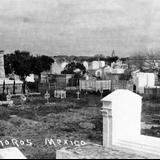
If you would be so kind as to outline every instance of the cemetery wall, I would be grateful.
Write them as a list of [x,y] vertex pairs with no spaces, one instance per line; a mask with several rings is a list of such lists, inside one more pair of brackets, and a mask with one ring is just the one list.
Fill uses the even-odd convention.
[[104,76],[104,80],[107,80],[118,81],[122,78],[124,74],[118,74],[106,73]]
[[148,99],[151,98],[160,98],[160,87],[154,87],[152,88],[144,88],[144,97]]
[[96,91],[107,90],[111,90],[111,80],[102,80],[104,81],[98,80],[100,81],[92,80],[80,80],[80,86],[79,86],[81,90],[87,90]]
[[112,80],[112,86],[111,87],[112,91],[119,89],[127,89],[131,91],[133,91],[133,83],[129,82],[130,81],[123,80],[115,81],[117,80]]
[[[13,94],[14,86],[13,84],[5,84],[5,89],[3,89],[3,85],[1,83],[0,85],[0,94],[4,94],[3,93],[7,94],[9,90],[11,94],[12,92]],[[18,94],[22,93],[22,84],[15,84],[15,94]],[[3,90],[4,90],[4,91],[3,92]]]

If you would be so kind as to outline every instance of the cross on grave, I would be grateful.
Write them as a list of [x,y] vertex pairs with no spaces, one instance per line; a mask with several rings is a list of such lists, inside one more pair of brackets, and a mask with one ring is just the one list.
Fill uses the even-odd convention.
[[103,91],[104,93],[103,88],[103,87],[102,84],[100,89],[101,97],[103,97]]
[[62,90],[61,93],[61,99],[65,99],[66,97],[66,91]]
[[11,99],[12,95],[11,97],[10,91],[9,91],[7,96],[6,97],[8,105],[8,106],[12,107],[13,105],[13,101]]
[[44,96],[44,97],[47,101],[47,105],[49,102],[50,95],[48,91],[47,90]]
[[26,96],[29,97],[29,91],[27,87],[26,92]]
[[77,94],[77,100],[80,100],[80,91],[78,89]]
[[6,95],[6,97],[8,102],[11,101],[11,95],[9,90],[7,97]]
[[21,99],[21,104],[22,106],[27,99],[26,96],[22,94],[20,97]]
[[27,99],[26,96],[22,94],[21,97],[21,99],[24,103]]

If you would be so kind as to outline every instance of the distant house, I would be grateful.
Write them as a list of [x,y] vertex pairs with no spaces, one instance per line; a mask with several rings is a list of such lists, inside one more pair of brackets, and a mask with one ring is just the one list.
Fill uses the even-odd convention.
[[83,63],[83,64],[85,67],[87,71],[89,68],[89,62],[85,61]]
[[52,64],[51,69],[51,74],[61,74],[61,73],[63,70],[61,64],[62,63],[58,63],[56,62]]
[[123,74],[125,71],[126,70],[128,69],[128,65],[123,63],[121,60],[117,60],[117,62],[113,62],[111,65],[111,69],[112,67],[113,69],[112,73],[121,74]]
[[51,74],[61,74],[61,73],[64,69],[68,63],[66,62],[56,62],[52,64],[51,69]]
[[108,65],[108,66],[103,67],[96,69],[92,70],[88,70],[88,73],[93,76],[104,80],[108,80],[107,79],[106,77],[109,75],[119,75],[117,76],[124,74],[125,70],[125,69],[117,67],[115,68],[113,68]]
[[93,62],[88,62],[88,70],[94,70],[99,69],[105,66],[105,61],[91,61]]
[[103,78],[104,78],[104,80],[118,81],[121,79],[124,74],[110,73],[106,73]]
[[146,87],[150,88],[155,87],[156,77],[154,73],[146,73],[142,72],[138,72],[133,75],[133,80],[136,87],[136,92],[142,94],[144,93],[144,88]]
[[35,82],[35,78],[34,74],[30,74],[30,75],[26,77],[26,82],[30,82],[34,83]]
[[61,65],[61,66],[64,71],[65,67],[70,63],[67,62],[63,62]]

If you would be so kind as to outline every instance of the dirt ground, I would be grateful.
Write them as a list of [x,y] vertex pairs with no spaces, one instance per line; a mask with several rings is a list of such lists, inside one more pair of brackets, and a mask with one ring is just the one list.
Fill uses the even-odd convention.
[[53,99],[49,100],[55,104],[45,105],[45,101],[43,97],[30,97],[25,104],[21,104],[18,98],[14,98],[15,106],[11,107],[0,107],[0,126],[1,130],[0,135],[0,148],[3,148],[11,146],[15,146],[19,148],[25,155],[28,159],[32,158],[33,159],[55,159],[56,150],[61,148],[65,146],[83,145],[84,143],[93,142],[98,144],[102,144],[102,116],[100,111],[102,106],[100,101],[101,97],[96,95],[83,95],[80,100],[76,100],[76,96],[68,98],[64,100],[59,100]]

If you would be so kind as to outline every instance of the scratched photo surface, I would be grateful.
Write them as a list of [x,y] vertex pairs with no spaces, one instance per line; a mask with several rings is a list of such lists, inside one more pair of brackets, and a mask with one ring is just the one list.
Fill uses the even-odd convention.
[[24,159],[55,159],[66,158],[71,159],[76,158],[88,159],[92,158],[101,159],[114,158],[118,159],[129,158],[160,158],[160,55],[160,0],[43,0],[0,0],[0,159],[13,158]]

